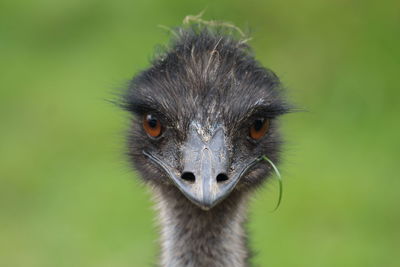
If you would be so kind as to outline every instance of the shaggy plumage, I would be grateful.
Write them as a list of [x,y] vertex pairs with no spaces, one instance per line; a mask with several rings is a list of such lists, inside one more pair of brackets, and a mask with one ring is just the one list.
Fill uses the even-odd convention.
[[[254,58],[248,45],[237,38],[227,29],[213,29],[197,25],[190,27],[177,29],[168,49],[154,60],[149,68],[136,75],[123,97],[122,106],[132,114],[132,122],[128,137],[128,153],[134,166],[140,173],[143,180],[152,187],[161,225],[161,254],[160,265],[165,266],[247,266],[249,257],[243,225],[245,221],[247,200],[252,191],[265,181],[272,169],[268,162],[258,160],[265,155],[275,163],[279,162],[281,140],[277,123],[277,117],[287,112],[288,108],[282,96],[281,84],[277,76],[271,71],[261,66]],[[209,177],[201,178],[198,169],[211,175],[216,189],[230,183],[230,187],[215,197],[206,198],[206,191],[198,198],[191,190],[194,182]],[[259,141],[249,137],[249,129],[258,117],[269,121],[269,130]],[[147,114],[152,114],[162,126],[162,134],[156,138],[149,136],[143,127],[143,119]],[[196,146],[202,147],[201,152],[195,150]]]

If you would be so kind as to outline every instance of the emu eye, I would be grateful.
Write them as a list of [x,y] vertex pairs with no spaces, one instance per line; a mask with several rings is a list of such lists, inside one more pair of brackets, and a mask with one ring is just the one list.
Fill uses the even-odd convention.
[[268,119],[262,118],[256,118],[250,128],[249,134],[252,139],[257,140],[261,139],[267,132],[269,128],[270,123]]
[[160,136],[162,131],[162,127],[160,121],[154,115],[150,114],[146,114],[144,117],[143,121],[143,125],[144,129],[148,135],[152,137],[156,137]]

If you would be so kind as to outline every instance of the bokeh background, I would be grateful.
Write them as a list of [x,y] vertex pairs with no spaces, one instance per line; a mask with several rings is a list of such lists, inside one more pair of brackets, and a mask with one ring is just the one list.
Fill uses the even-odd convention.
[[168,32],[157,25],[179,26],[186,15],[196,14],[205,9],[204,19],[229,21],[244,29],[250,29],[253,38],[250,42],[258,59],[282,78],[292,102],[308,111],[287,115],[281,123],[287,142],[284,162],[280,168],[284,178],[284,202],[277,212],[271,213],[277,199],[277,184],[272,180],[252,201],[249,224],[250,244],[256,252],[253,262],[257,266],[400,266],[400,179],[398,170],[400,154],[399,108],[400,64],[400,2],[396,0],[368,1],[347,0],[263,1],[249,0],[199,1],[168,0],[131,1],[67,0],[61,1],[39,0],[34,1],[2,0],[0,6],[0,267],[52,266],[150,266],[156,262],[158,248],[154,214],[148,190],[136,180],[123,154],[127,115],[106,101],[136,73],[148,66],[156,44],[167,44]]

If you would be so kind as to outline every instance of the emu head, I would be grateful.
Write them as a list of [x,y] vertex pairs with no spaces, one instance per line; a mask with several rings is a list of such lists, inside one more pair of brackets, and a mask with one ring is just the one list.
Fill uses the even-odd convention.
[[150,67],[137,75],[132,81],[123,99],[123,106],[134,115],[128,140],[129,157],[144,180],[156,186],[174,186],[193,203],[206,210],[211,208],[228,197],[233,190],[243,191],[255,188],[268,177],[270,166],[259,159],[265,155],[275,162],[279,159],[280,137],[277,127],[277,117],[286,112],[287,108],[281,95],[281,88],[279,80],[273,72],[264,68],[254,59],[248,46],[230,35],[204,28],[200,29],[190,28],[185,30],[179,29],[170,49],[156,59]]

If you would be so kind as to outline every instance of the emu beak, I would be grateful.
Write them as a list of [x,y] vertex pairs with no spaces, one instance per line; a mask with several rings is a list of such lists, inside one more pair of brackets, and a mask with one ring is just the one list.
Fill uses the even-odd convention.
[[183,162],[183,171],[180,175],[160,159],[154,155],[143,150],[143,153],[163,168],[179,190],[192,202],[204,210],[208,210],[215,206],[229,195],[244,174],[253,166],[260,161],[259,157],[238,167],[239,172],[232,172],[228,177],[228,169],[230,165],[227,144],[224,131],[222,127],[218,128],[210,138],[206,139],[196,131],[195,127],[191,127],[187,140],[182,150]]
[[205,210],[210,209],[223,199],[230,193],[237,181],[229,180],[228,174],[229,162],[227,144],[225,140],[225,134],[222,127],[218,128],[208,140],[192,126],[182,152],[183,158],[183,171],[181,176],[178,181],[175,181],[177,186],[187,198],[200,207]]

